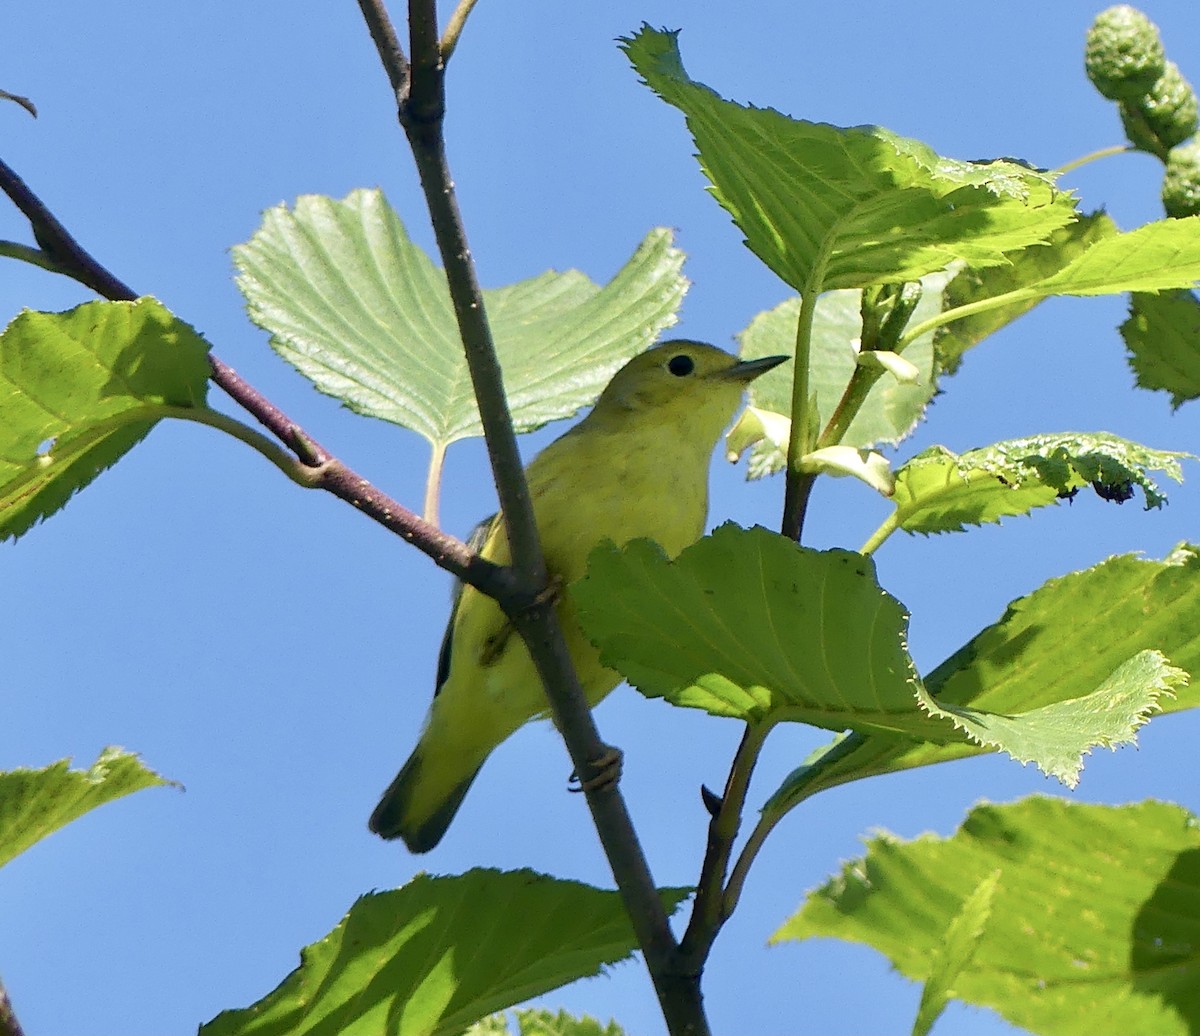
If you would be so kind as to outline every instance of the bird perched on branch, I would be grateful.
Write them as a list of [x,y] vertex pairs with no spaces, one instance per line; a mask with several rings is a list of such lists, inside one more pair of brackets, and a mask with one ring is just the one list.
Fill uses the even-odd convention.
[[[549,575],[563,588],[584,575],[589,553],[605,539],[620,545],[638,537],[652,538],[672,557],[703,535],[707,516],[708,474],[711,455],[750,381],[787,359],[781,356],[744,361],[706,344],[680,339],[663,343],[633,358],[616,373],[586,418],[538,454],[525,471]],[[547,713],[547,700],[527,649],[496,602],[471,587],[459,585],[439,658],[435,697],[418,744],[384,794],[369,821],[370,829],[386,839],[402,838],[412,852],[428,852],[441,840],[477,773],[493,749],[524,724]],[[568,649],[588,701],[593,707],[620,682],[620,674],[601,665],[597,649],[584,636],[568,592],[562,592],[556,606]],[[472,542],[484,558],[503,566],[512,560],[502,514],[480,525]]]

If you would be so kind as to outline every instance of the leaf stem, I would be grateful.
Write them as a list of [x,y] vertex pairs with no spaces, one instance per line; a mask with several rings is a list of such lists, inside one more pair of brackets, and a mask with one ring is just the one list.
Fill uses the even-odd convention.
[[166,406],[161,409],[162,416],[198,423],[225,432],[257,451],[292,481],[303,488],[313,488],[317,485],[319,469],[305,465],[275,442],[256,430],[228,415],[208,407]]
[[1063,165],[1051,171],[1050,175],[1055,178],[1063,176],[1091,162],[1136,150],[1130,144],[1122,144],[1107,147],[1093,151]]
[[427,473],[423,513],[424,520],[433,526],[439,526],[439,502],[446,448],[445,444],[440,441],[434,444]]
[[899,528],[899,513],[898,508],[886,519],[880,525],[864,543],[859,549],[859,553],[869,556]]
[[967,317],[1028,299],[1040,297],[1043,293],[1037,290],[1036,285],[1026,285],[1000,294],[975,301],[956,308],[945,310],[916,325],[901,336],[897,343],[895,352],[901,352],[917,339],[939,327]]
[[734,841],[740,827],[748,787],[764,741],[774,723],[748,723],[730,770],[718,810],[709,822],[708,841],[690,921],[680,945],[682,954],[696,970],[702,969],[717,935],[730,914],[726,909],[725,882]]
[[785,814],[781,813],[763,814],[760,817],[742,849],[732,869],[726,886],[722,908],[725,916],[730,916],[736,909],[750,869],[766,839]]
[[791,434],[788,447],[784,509],[780,532],[795,541],[799,541],[815,476],[802,471],[800,461],[815,447],[813,427],[816,416],[812,411],[810,392],[811,340],[818,293],[814,286],[820,279],[815,275],[803,293],[797,321],[796,344],[791,405]]
[[16,259],[54,273],[63,273],[59,266],[41,249],[15,242],[7,241],[0,241],[0,256]]

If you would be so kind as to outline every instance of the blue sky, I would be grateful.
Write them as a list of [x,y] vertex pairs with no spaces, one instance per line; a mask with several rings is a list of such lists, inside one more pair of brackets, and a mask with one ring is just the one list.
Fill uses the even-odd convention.
[[[0,652],[4,665],[0,768],[45,765],[66,755],[87,766],[106,744],[124,744],[187,791],[151,790],[99,810],[35,847],[0,873],[0,970],[28,1033],[175,1035],[268,993],[364,890],[399,886],[421,869],[450,874],[478,865],[531,868],[606,885],[611,882],[580,798],[563,793],[570,763],[547,724],[529,727],[498,750],[442,846],[422,859],[368,835],[365,817],[417,734],[428,700],[448,597],[447,578],[422,557],[331,497],[300,491],[242,445],[196,425],[165,425],[53,519],[1,550]],[[676,227],[692,284],[677,332],[732,348],[734,334],[789,291],[746,250],[724,212],[708,198],[681,117],[640,86],[613,41],[645,21],[678,29],[688,72],[731,98],[834,124],[878,123],[958,158],[1017,156],[1050,168],[1122,139],[1115,111],[1084,79],[1082,37],[1099,4],[703,4],[647,0],[584,5],[482,0],[450,69],[448,136],[468,232],[487,287],[570,266],[607,280],[652,225]],[[5,106],[3,154],[88,248],[138,291],[156,295],[210,338],[216,352],[352,465],[401,500],[419,507],[428,448],[416,435],[341,410],[279,361],[244,315],[226,250],[251,235],[264,208],[302,195],[381,185],[419,243],[432,242],[407,149],[356,3],[165,4],[128,0],[118,6],[70,2],[4,6],[1,87],[36,100],[39,120]],[[760,858],[739,912],[718,941],[705,986],[714,1029],[727,1033],[907,1033],[920,992],[868,949],[824,941],[764,948],[771,931],[874,830],[950,833],[973,803],[1063,790],[1005,758],[983,758],[852,785],[819,796],[782,824]],[[1107,430],[1160,448],[1197,449],[1200,411],[1133,388],[1118,335],[1123,299],[1050,301],[970,354],[899,457],[939,442],[956,451],[1036,431]],[[1091,497],[955,538],[894,538],[878,555],[880,581],[912,611],[911,650],[924,672],[1044,580],[1129,550],[1157,557],[1200,531],[1196,464],[1163,512],[1107,505]],[[719,786],[739,734],[733,725],[650,702],[623,688],[598,710],[603,736],[626,751],[625,789],[660,884],[693,882],[706,836],[698,785]],[[1193,757],[1200,716],[1153,721],[1135,749],[1091,756],[1076,796],[1085,802],[1169,798],[1197,810]],[[1065,182],[1125,228],[1159,217],[1157,161],[1129,154],[1084,168]],[[617,1019],[637,1034],[663,1031],[639,963],[547,996],[545,1004]],[[857,547],[885,512],[864,486],[830,481],[815,493],[808,543]],[[442,522],[460,535],[494,506],[481,445],[467,442],[450,450]],[[744,483],[742,471],[715,461],[710,521],[777,524],[783,482]],[[89,297],[71,283],[8,261],[0,275],[0,314],[67,308]],[[1175,0],[1144,5],[1185,74],[1200,81],[1200,7]],[[755,803],[826,734],[801,727],[772,736],[752,794]],[[1014,1031],[988,1013],[954,1007],[939,1031],[982,1035]],[[28,240],[19,216],[0,205],[0,237]],[[530,454],[561,429],[553,427],[522,441]]]

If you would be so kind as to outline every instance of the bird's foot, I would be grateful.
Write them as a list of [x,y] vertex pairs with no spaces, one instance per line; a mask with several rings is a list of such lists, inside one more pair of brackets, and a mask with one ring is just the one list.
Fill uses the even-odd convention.
[[569,779],[569,791],[574,792],[586,792],[600,790],[619,783],[623,767],[623,752],[619,749],[606,745],[600,756],[588,762],[588,774],[582,778],[576,770]]
[[560,600],[565,583],[560,575],[551,573],[548,577],[547,584],[536,596],[533,601],[533,606],[538,606],[549,603],[556,604]]

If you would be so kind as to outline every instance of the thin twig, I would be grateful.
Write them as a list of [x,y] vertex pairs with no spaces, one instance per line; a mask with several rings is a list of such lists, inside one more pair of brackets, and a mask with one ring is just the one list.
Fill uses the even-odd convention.
[[[538,591],[524,608],[507,610],[526,645],[544,684],[554,718],[583,785],[598,833],[640,944],[671,1036],[705,1036],[709,1031],[700,996],[699,974],[682,968],[677,945],[624,802],[615,782],[599,789],[588,786],[599,760],[611,751],[601,740],[566,647],[551,594],[546,593],[547,574],[490,331],[447,160],[443,133],[444,67],[433,0],[409,0],[410,80],[407,100],[400,106],[399,116],[414,155],[447,279],[476,397],[518,581]],[[380,16],[380,7],[365,0],[359,3]],[[388,68],[389,80],[398,81],[400,69]],[[386,63],[388,48],[377,41],[377,48]],[[394,38],[396,33],[386,26],[383,31]]]
[[763,744],[772,724],[748,723],[731,767],[719,808],[709,823],[708,843],[689,925],[681,941],[681,952],[685,959],[702,967],[723,924],[728,918],[725,908],[725,882],[734,841],[738,833],[751,777]]
[[387,74],[398,104],[402,104],[407,97],[410,78],[410,67],[382,0],[358,0],[360,9],[367,24],[371,38],[375,44],[382,66]]
[[440,45],[443,64],[448,62],[457,45],[468,18],[476,4],[478,0],[460,0],[451,16],[443,33]]
[[0,981],[0,1036],[24,1036],[24,1032],[17,1019],[9,997],[2,981]]
[[434,445],[427,472],[423,511],[423,519],[432,525],[440,527],[440,495],[445,458],[446,448],[445,444],[440,442]]

